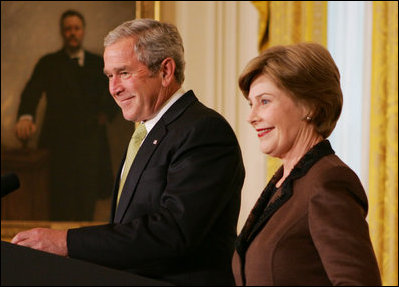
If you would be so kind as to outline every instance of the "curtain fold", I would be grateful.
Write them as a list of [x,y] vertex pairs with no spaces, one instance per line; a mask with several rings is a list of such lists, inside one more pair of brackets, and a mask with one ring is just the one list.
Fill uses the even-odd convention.
[[370,126],[370,151],[369,174],[369,221],[371,237],[379,264],[383,285],[398,286],[398,217],[398,93],[398,2],[384,1],[373,1],[373,25],[371,95]]
[[262,44],[268,41],[269,15],[269,2],[271,1],[251,1],[257,10],[259,15],[258,32],[258,46],[259,50],[262,50]]
[[[291,44],[310,41],[319,43],[327,47],[327,1],[251,1],[259,13],[259,50],[260,52],[272,46]],[[276,170],[281,164],[281,160],[267,156],[267,181],[271,178]]]

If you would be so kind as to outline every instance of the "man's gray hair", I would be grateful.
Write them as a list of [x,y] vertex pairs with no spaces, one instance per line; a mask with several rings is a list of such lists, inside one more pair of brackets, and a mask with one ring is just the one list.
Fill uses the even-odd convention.
[[104,40],[104,47],[109,46],[124,38],[134,38],[135,40],[134,52],[136,53],[138,61],[146,65],[152,73],[156,73],[158,71],[163,60],[168,57],[172,58],[176,64],[175,72],[174,74],[177,82],[182,84],[184,80],[184,69],[185,67],[183,42],[177,29],[173,24],[164,23],[151,19],[137,19],[125,22],[107,34]]

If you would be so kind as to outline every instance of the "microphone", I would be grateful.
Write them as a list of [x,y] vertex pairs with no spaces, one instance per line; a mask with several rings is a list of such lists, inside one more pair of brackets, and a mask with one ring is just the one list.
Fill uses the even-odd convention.
[[9,174],[1,175],[1,198],[19,188],[20,186],[20,182],[18,176],[14,173],[7,173]]

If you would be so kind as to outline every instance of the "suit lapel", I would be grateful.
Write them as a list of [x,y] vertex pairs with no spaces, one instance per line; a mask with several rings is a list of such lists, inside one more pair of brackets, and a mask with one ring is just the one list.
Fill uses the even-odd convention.
[[[167,132],[166,126],[171,122],[178,118],[180,114],[190,106],[194,101],[198,101],[191,89],[172,105],[155,125],[147,136],[139,149],[130,169],[123,188],[118,207],[116,209],[116,196],[114,195],[113,206],[113,211],[115,211],[115,215],[113,221],[117,223],[121,222],[126,211],[134,195],[136,188],[141,176],[153,154],[157,148],[161,143]],[[118,191],[119,181],[118,179],[116,186],[114,189],[114,194]]]
[[122,172],[122,171],[127,152],[127,146],[126,149],[123,159],[124,159],[123,161],[121,161],[117,174],[113,190],[113,196],[111,210],[111,214],[110,221],[111,223],[114,222],[116,210],[116,205],[119,187],[120,181],[120,176]]
[[114,221],[120,223],[135,193],[137,184],[146,166],[152,155],[166,134],[166,129],[164,124],[160,120],[154,127],[145,139],[140,148],[132,164],[125,182],[124,188],[123,188],[118,207],[117,207]]
[[60,70],[61,75],[59,76],[61,77],[67,81],[68,87],[73,87],[74,90],[78,89],[77,88],[76,78],[77,76],[75,72],[74,70],[73,72],[73,66],[69,57],[63,50],[62,50],[58,52],[60,65],[62,67]]
[[272,188],[282,176],[283,173],[282,166],[274,175],[256,203],[249,216],[236,242],[236,248],[241,260],[243,266],[245,262],[245,253],[251,242],[267,223],[271,216],[293,195],[293,187],[295,180],[304,176],[311,167],[319,160],[323,157],[334,153],[328,140],[324,140],[316,145],[301,158],[284,182],[281,189],[281,192],[274,201],[267,205],[271,197],[270,193]]
[[269,204],[266,207],[256,223],[254,225],[248,237],[248,245],[262,229],[271,217],[279,208],[283,206],[284,203],[288,201],[288,200],[292,195],[293,191],[292,190],[292,186],[289,184],[285,184],[287,185],[283,185],[279,195],[278,194],[276,199],[275,199]]

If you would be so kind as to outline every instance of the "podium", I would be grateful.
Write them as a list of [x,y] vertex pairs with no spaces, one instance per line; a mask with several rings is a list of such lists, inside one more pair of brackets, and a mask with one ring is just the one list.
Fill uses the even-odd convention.
[[2,241],[1,242],[1,286],[20,286],[24,285],[35,286],[172,286],[172,284],[114,269],[71,258],[67,258]]

